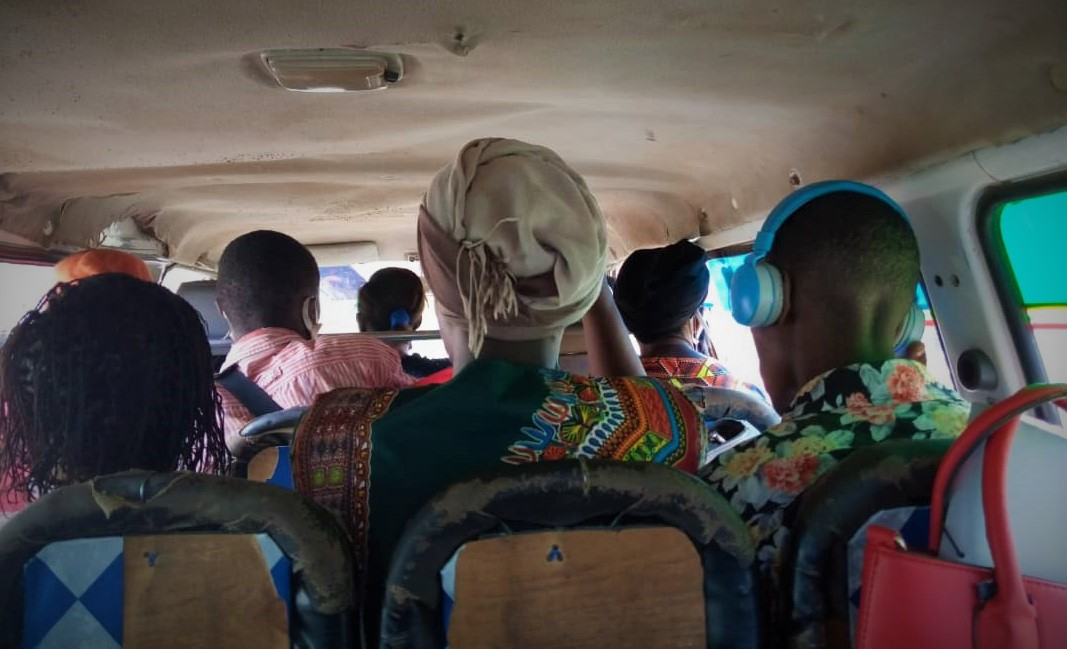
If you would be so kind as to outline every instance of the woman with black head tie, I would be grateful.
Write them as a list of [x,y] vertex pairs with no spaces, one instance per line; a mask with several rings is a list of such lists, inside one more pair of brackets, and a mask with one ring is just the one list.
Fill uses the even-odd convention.
[[642,364],[648,376],[674,380],[679,383],[697,384],[751,392],[766,400],[765,394],[758,387],[738,379],[711,354],[712,348],[707,340],[703,317],[703,307],[708,291],[710,275],[704,250],[685,239],[670,246],[633,252],[622,265],[615,284],[615,301],[623,320],[640,345]]

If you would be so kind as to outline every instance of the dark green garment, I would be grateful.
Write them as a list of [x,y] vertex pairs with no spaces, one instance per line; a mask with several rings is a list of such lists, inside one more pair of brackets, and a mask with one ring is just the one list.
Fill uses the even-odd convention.
[[294,476],[297,489],[341,513],[354,541],[358,564],[367,571],[367,618],[375,621],[392,552],[409,520],[427,501],[450,485],[513,464],[577,457],[659,462],[692,473],[698,469],[706,443],[702,414],[696,402],[678,388],[649,378],[593,379],[496,360],[477,360],[446,384],[400,391],[343,389],[319,397],[296,434],[293,453]]

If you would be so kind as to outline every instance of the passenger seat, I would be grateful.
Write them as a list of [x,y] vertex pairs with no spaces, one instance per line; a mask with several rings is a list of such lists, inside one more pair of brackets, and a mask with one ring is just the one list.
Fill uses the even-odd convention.
[[294,492],[249,481],[201,474],[130,471],[55,490],[26,508],[0,530],[0,636],[0,647],[39,648],[149,646],[166,649],[188,646],[237,647],[350,647],[357,636],[353,628],[355,596],[350,546],[342,529],[329,513]]
[[771,626],[784,636],[772,644],[805,649],[846,649],[853,646],[854,627],[857,621],[866,532],[870,525],[877,524],[898,530],[909,543],[925,544],[929,529],[929,505],[938,467],[953,440],[894,440],[855,450],[821,477],[785,511],[784,525],[792,531],[779,555],[778,588],[769,609],[775,613]]
[[[1067,561],[1064,557],[1064,546],[1067,541],[1067,508],[1062,503],[1067,494],[1067,446],[1062,430],[1035,419],[1023,418],[1012,444],[1007,473],[1008,487],[1008,510],[1017,558],[1023,575],[1067,585]],[[953,485],[953,495],[949,503],[944,529],[946,534],[940,546],[940,556],[947,560],[987,568],[992,566],[992,559],[986,537],[984,510],[982,504],[982,470],[983,446],[966,461]]]
[[395,553],[386,588],[379,647],[423,649],[466,646],[639,648],[704,647],[723,649],[762,647],[755,568],[755,549],[746,526],[722,496],[695,477],[656,464],[577,460],[563,460],[516,467],[452,486],[428,504],[410,523]]
[[256,418],[242,428],[237,438],[230,442],[230,451],[236,460],[233,470],[233,475],[290,489],[294,487],[290,460],[291,444],[294,433],[309,407],[297,407],[266,414]]

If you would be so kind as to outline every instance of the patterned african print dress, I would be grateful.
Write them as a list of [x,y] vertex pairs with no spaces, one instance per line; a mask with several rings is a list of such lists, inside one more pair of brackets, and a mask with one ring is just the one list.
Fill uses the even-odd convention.
[[714,358],[658,357],[642,357],[641,361],[647,375],[651,377],[671,380],[677,384],[697,385],[751,392],[769,404],[769,399],[762,389],[751,383],[738,379],[720,362]]
[[699,397],[664,382],[646,378],[598,379],[493,360],[478,360],[467,366],[447,384],[404,390],[341,389],[319,397],[296,434],[292,456],[296,489],[341,514],[354,540],[358,565],[366,568],[368,607],[373,617],[380,602],[392,551],[410,518],[429,500],[449,485],[510,465],[578,457],[662,463],[693,474],[703,459],[706,437]]

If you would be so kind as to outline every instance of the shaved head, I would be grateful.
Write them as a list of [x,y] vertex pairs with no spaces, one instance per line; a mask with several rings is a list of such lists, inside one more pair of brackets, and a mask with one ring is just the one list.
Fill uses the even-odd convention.
[[918,241],[909,223],[894,206],[868,195],[841,190],[815,199],[793,213],[778,231],[767,260],[782,272],[787,286],[787,306],[780,321],[772,326],[752,330],[760,353],[762,374],[776,406],[784,410],[802,384],[823,372],[854,363],[883,361],[892,357],[893,344],[914,299],[916,287],[921,277]]
[[912,302],[920,274],[918,241],[910,225],[894,207],[873,197],[853,192],[836,192],[815,199],[798,210],[779,229],[767,260],[792,277],[793,299],[822,305],[826,311],[840,315],[842,307],[848,317],[875,307],[881,302],[887,302],[893,312],[899,310],[898,318],[902,319]]
[[278,232],[262,230],[252,232],[237,238],[228,245],[221,256],[218,269],[217,296],[219,307],[230,324],[236,338],[256,329],[267,327],[287,328],[308,336],[302,317],[305,300],[317,298],[320,280],[317,264],[308,249],[293,238]]

